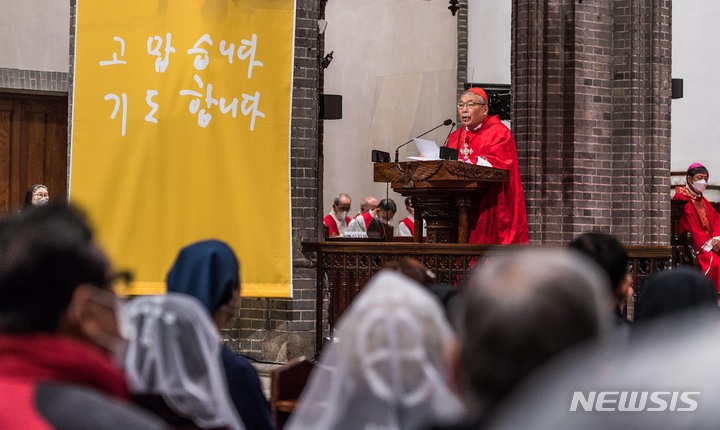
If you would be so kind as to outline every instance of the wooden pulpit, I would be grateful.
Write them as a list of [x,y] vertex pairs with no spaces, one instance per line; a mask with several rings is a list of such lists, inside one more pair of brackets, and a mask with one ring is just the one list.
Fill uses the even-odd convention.
[[470,227],[468,223],[476,221],[470,217],[475,216],[480,199],[493,183],[507,182],[510,173],[506,170],[463,163],[458,161],[436,160],[430,161],[374,163],[374,182],[389,182],[393,190],[403,196],[412,198],[415,211],[415,242],[424,242],[422,224],[424,218],[427,226],[427,243],[468,243]]

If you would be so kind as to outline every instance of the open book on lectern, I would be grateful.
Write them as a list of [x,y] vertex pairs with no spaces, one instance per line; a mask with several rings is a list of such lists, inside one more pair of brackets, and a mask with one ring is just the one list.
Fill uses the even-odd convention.
[[417,138],[413,138],[413,142],[414,142],[420,154],[419,156],[410,156],[406,159],[421,161],[425,161],[440,160],[440,149],[434,141],[425,139]]

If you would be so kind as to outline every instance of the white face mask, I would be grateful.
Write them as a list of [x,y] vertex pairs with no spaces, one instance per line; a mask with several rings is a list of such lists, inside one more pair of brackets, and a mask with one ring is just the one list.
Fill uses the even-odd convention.
[[49,199],[48,197],[43,197],[41,198],[40,198],[33,203],[33,205],[37,207],[42,206],[48,203]]
[[340,212],[336,212],[337,219],[341,221],[345,220],[345,219],[347,215],[347,211],[342,211]]
[[701,193],[706,189],[707,185],[706,181],[703,178],[702,180],[694,181],[691,185],[694,190],[699,193]]

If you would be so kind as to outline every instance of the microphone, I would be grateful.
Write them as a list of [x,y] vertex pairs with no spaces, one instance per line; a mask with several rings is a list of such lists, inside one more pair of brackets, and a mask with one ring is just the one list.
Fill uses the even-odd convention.
[[450,148],[446,146],[449,140],[449,136],[451,135],[456,124],[453,122],[451,129],[444,143],[440,148],[439,155],[440,159],[453,161],[457,161],[459,152],[458,149]]
[[[450,119],[446,119],[443,123],[415,137],[417,138],[421,137],[435,130],[440,127],[449,125],[454,122]],[[395,153],[395,162],[399,162],[399,149],[407,145],[412,142],[413,142],[413,139],[410,139],[410,140],[397,147]]]
[[455,122],[452,122],[452,125],[450,130],[443,145],[441,146],[446,147],[449,139],[450,134],[451,135],[455,128],[456,124]]

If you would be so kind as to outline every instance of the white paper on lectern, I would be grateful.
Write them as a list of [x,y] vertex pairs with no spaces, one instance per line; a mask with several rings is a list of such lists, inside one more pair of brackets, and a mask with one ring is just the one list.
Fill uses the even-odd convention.
[[491,163],[490,163],[483,157],[478,157],[476,164],[477,165],[487,167],[493,167]]
[[420,156],[414,157],[406,157],[409,159],[423,161],[440,160],[439,155],[439,148],[436,143],[436,142],[429,140],[417,138],[412,138],[417,148],[420,153]]

